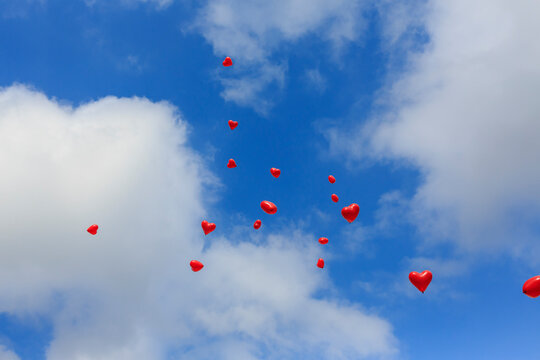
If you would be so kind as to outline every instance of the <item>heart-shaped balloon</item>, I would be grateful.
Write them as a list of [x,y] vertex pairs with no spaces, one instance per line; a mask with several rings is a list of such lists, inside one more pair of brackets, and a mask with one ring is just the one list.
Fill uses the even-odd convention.
[[237,167],[237,166],[234,160],[233,159],[229,159],[227,166],[229,168],[233,168]]
[[532,298],[536,298],[536,297],[540,296],[540,276],[536,276],[529,279],[524,283],[523,288],[523,293]]
[[328,243],[329,242],[328,238],[322,237],[321,238],[320,237],[318,241],[320,244],[324,244],[323,245]]
[[264,211],[269,214],[275,214],[277,211],[277,206],[273,203],[269,201],[262,201],[260,205],[263,210]]
[[331,197],[332,201],[337,202],[339,201],[339,197],[335,194],[332,194]]
[[334,176],[330,175],[328,177],[329,182],[333,184],[333,182],[334,184],[336,180]]
[[324,268],[324,260],[321,258],[319,258],[317,262],[317,266],[320,268]]
[[233,65],[232,59],[230,57],[226,57],[223,62],[223,66],[227,67]]
[[359,213],[360,208],[358,204],[354,203],[350,205],[343,208],[341,212],[343,217],[350,223],[351,223],[355,220]]
[[88,226],[87,232],[88,232],[93,235],[96,235],[98,229],[98,225],[94,224],[89,227]]
[[238,126],[238,122],[237,121],[229,120],[228,123],[231,130],[233,130]]
[[192,260],[190,263],[191,268],[193,272],[197,272],[201,270],[204,266],[202,263],[196,260]]
[[205,234],[206,235],[215,230],[216,228],[216,224],[214,223],[210,223],[205,220],[201,222],[201,225],[203,230]]
[[272,175],[276,178],[278,178],[279,177],[281,172],[280,169],[275,168],[271,168],[270,171]]
[[409,274],[409,279],[412,284],[420,291],[423,293],[426,290],[432,279],[432,274],[430,271],[426,270],[421,273],[415,272],[414,271]]
[[258,229],[260,228],[262,223],[261,220],[256,220],[254,223],[253,227],[255,228],[253,229]]

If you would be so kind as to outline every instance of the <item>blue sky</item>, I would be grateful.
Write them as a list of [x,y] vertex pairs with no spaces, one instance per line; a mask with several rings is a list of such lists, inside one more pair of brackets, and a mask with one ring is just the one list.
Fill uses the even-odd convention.
[[[24,139],[25,148],[4,146],[5,173],[15,174],[3,182],[3,216],[23,207],[29,216],[15,225],[6,218],[0,250],[5,261],[0,291],[0,359],[112,358],[216,358],[292,359],[313,358],[310,348],[324,359],[510,359],[535,359],[540,348],[534,325],[540,321],[538,302],[521,294],[522,282],[539,273],[540,173],[536,164],[539,108],[533,95],[540,89],[539,54],[533,35],[538,26],[528,14],[539,10],[538,5],[483,1],[470,6],[464,1],[370,2],[366,1],[246,3],[234,0],[184,1],[30,1],[0,3],[0,69],[2,139]],[[32,188],[38,194],[59,191],[47,178],[81,192],[101,190],[116,199],[114,189],[134,186],[127,200],[112,200],[107,215],[95,212],[99,207],[91,199],[77,211],[59,196],[34,201],[54,213],[74,212],[103,218],[102,231],[123,211],[140,206],[141,243],[149,245],[140,255],[121,230],[103,243],[58,228],[45,235],[26,231],[23,222],[37,223],[42,213],[32,211],[32,197],[23,183],[33,175],[46,179]],[[91,270],[74,270],[69,282],[63,276],[77,267],[68,261],[58,271],[49,269],[58,257],[78,259],[90,268],[97,257],[79,253],[78,246],[98,255],[117,245],[115,254],[129,253],[127,268],[140,262],[165,284],[150,283],[144,289],[163,302],[163,318],[178,316],[173,324],[138,317],[140,312],[156,310],[148,302],[116,319],[114,313],[138,291],[119,291],[132,276],[113,278],[106,287],[95,283]],[[219,313],[263,303],[249,288],[238,290],[235,279],[263,286],[290,280],[289,291],[299,291],[297,308],[324,304],[320,328],[310,312],[290,319],[279,300],[271,304],[265,323],[276,323],[275,332],[289,335],[264,340],[265,328],[246,314],[219,318]],[[80,120],[100,145],[94,158],[114,164],[93,173],[83,166],[76,173],[72,165],[89,156],[79,137],[61,137]],[[432,270],[434,279],[423,296],[407,281],[409,271]],[[204,292],[205,308],[187,300],[183,306],[198,317],[186,321],[172,300],[189,297],[190,292]],[[26,116],[46,125],[55,141],[42,143],[30,128],[18,127]],[[139,116],[181,122],[180,131],[163,125],[152,136],[154,128],[129,122]],[[227,258],[234,262],[229,288],[211,271],[214,259],[227,269]],[[185,241],[159,243],[168,254],[145,257],[144,251],[154,252],[149,237],[169,239],[169,231]],[[110,147],[92,132],[93,121],[117,136],[120,145]],[[340,215],[341,208],[353,202],[360,204],[360,216],[350,225]],[[190,259],[199,258],[206,266],[199,274],[184,271]],[[217,231],[205,237],[198,224],[204,219],[217,223]],[[262,200],[276,202],[278,214],[265,215],[259,205]],[[51,261],[33,262],[27,255],[34,245]],[[146,162],[143,150],[173,164],[169,167]],[[122,266],[121,257],[103,260],[104,270]],[[216,299],[236,291],[246,297],[221,303]],[[175,133],[185,140],[175,150],[166,134]],[[156,265],[174,262],[183,272],[176,273]],[[323,341],[336,328],[340,342]],[[220,62],[230,55],[235,65],[225,69]],[[92,242],[96,245],[66,245],[61,236],[73,242]],[[270,167],[281,168],[279,180],[269,175]],[[324,271],[315,267],[318,256],[326,259]],[[323,235],[331,240],[324,248],[315,241]],[[263,223],[256,234],[250,227],[257,218]],[[233,132],[227,126],[229,118],[240,122]],[[227,159],[235,158],[238,168],[227,169]],[[29,276],[24,267],[36,265],[36,272]],[[289,264],[301,275],[286,275]],[[119,164],[135,164],[125,174]],[[336,205],[329,198],[333,192],[341,198]],[[77,112],[80,106],[89,106],[85,116]],[[223,320],[231,330],[216,330]],[[336,176],[336,184],[328,183],[328,174]],[[142,102],[115,98],[147,98]],[[133,347],[134,353],[116,350]],[[130,224],[121,216],[117,224]],[[370,321],[358,323],[366,313]]]

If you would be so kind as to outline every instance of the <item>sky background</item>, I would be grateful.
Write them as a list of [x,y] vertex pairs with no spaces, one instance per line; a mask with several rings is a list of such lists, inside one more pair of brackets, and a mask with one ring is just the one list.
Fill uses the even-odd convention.
[[[0,0],[0,329],[0,360],[37,359],[537,359],[540,353],[539,302],[521,294],[523,282],[540,273],[540,101],[540,44],[538,40],[540,3],[527,1],[363,0],[250,0],[72,0]],[[424,295],[409,283],[408,272],[425,270],[433,272],[433,280]],[[341,208],[354,202],[360,204],[360,216],[350,225],[340,214]],[[267,216],[259,207],[262,199],[274,202],[279,211]],[[215,231],[205,236],[199,224],[203,219],[218,224]],[[206,265],[198,274],[188,268],[192,258]],[[101,227],[95,237],[85,229],[94,222]],[[220,65],[226,55],[234,60],[231,68]],[[270,167],[282,169],[278,180],[270,175]],[[227,169],[228,158],[235,158],[238,168]],[[230,118],[240,123],[233,132],[227,125]],[[325,258],[325,269],[315,267],[318,257]],[[263,221],[259,231],[251,227],[256,218]],[[329,238],[328,246],[316,242],[322,236]],[[340,196],[337,204],[330,200],[332,192]],[[335,185],[328,182],[330,173],[337,178]]]

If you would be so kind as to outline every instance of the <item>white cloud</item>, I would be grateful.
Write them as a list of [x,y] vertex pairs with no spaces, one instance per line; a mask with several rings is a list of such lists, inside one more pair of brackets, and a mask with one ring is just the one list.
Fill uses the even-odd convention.
[[[164,9],[171,5],[174,1],[175,0],[118,0],[122,5],[129,6],[134,6],[140,4],[150,4],[154,5],[159,9]],[[86,5],[90,7],[97,5],[95,4],[101,3],[108,4],[102,0],[84,0]]]
[[8,349],[3,345],[0,345],[0,360],[20,360],[20,359],[15,353]]
[[[158,7],[163,8],[168,6],[172,4],[174,0],[134,0],[143,3],[152,3],[157,4]],[[127,0],[130,1],[134,1],[132,0]]]
[[4,0],[0,0],[0,16],[5,19],[18,18],[23,18],[27,17],[31,9],[43,10],[46,0],[20,0],[16,1]]
[[319,70],[320,69],[308,69],[310,70],[306,70],[305,75],[308,85],[317,91],[317,92],[322,93],[326,90],[327,85],[327,81],[325,77],[323,76]]
[[263,70],[257,71],[253,71],[247,72],[238,78],[223,78],[221,81],[225,88],[221,94],[224,99],[228,101],[234,101],[239,105],[252,107],[261,114],[266,114],[268,110],[272,107],[272,97],[266,97],[260,96],[263,91],[270,86],[274,85],[279,89],[283,88],[285,80],[285,70],[286,66],[282,65],[274,65],[266,64]]
[[337,0],[333,1],[317,0],[277,0],[273,1],[209,0],[199,13],[195,26],[212,46],[217,56],[230,56],[234,63],[234,80],[227,78],[221,79],[225,89],[222,95],[227,100],[231,100],[243,105],[249,105],[262,112],[268,109],[269,100],[259,101],[264,97],[262,93],[270,85],[281,86],[286,70],[286,57],[278,51],[285,45],[294,43],[306,35],[317,35],[321,40],[329,42],[336,50],[344,43],[356,40],[359,36],[362,24],[361,6],[365,2],[358,0]]
[[127,55],[119,60],[116,65],[119,70],[124,71],[130,73],[140,74],[143,70],[145,67],[145,65],[138,56],[132,55]]
[[500,0],[464,1],[431,0],[426,5],[425,28],[431,39],[422,52],[411,55],[405,71],[387,92],[383,100],[391,109],[352,136],[334,130],[329,136],[334,153],[348,152],[358,161],[369,157],[404,160],[420,169],[423,181],[411,203],[412,216],[429,240],[452,240],[458,244],[459,249],[487,255],[503,251],[538,263],[540,252],[537,239],[540,215],[540,170],[537,159],[540,152],[540,103],[537,98],[540,88],[540,44],[537,40],[540,26],[536,15],[540,12],[540,3],[523,1],[516,3]]
[[[197,358],[290,359],[302,355],[327,359],[382,358],[395,354],[397,345],[390,324],[369,310],[322,295],[332,286],[326,272],[314,267],[318,253],[314,237],[290,230],[252,243],[249,233],[239,233],[242,241],[230,242],[216,233],[206,251],[202,251],[205,238],[199,225],[204,215],[205,190],[215,181],[188,145],[186,126],[175,107],[165,102],[153,103],[146,99],[109,97],[77,107],[63,105],[21,85],[0,90],[0,162],[3,170],[0,179],[0,310],[16,316],[39,315],[51,320],[54,337],[47,351],[47,359],[164,359],[175,353],[181,358]],[[190,259],[200,259],[206,266],[201,272],[192,273],[188,265]],[[84,231],[92,222],[101,225],[97,236],[92,236]]]

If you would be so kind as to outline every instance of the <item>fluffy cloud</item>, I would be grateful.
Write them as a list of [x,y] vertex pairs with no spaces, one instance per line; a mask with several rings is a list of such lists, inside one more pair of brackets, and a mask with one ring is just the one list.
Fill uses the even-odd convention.
[[358,0],[337,0],[333,1],[317,0],[277,0],[273,1],[209,0],[200,11],[195,23],[197,28],[212,46],[216,55],[223,56],[231,56],[235,61],[235,79],[221,79],[225,89],[222,94],[226,100],[234,101],[241,105],[253,106],[257,110],[264,112],[272,104],[267,100],[262,100],[261,93],[269,86],[282,87],[286,68],[286,58],[279,54],[278,50],[286,44],[291,44],[309,34],[314,34],[338,48],[344,43],[356,40],[362,25],[360,8],[365,2]]
[[458,243],[458,249],[486,254],[502,251],[538,262],[540,250],[537,239],[540,213],[540,168],[537,163],[540,152],[540,103],[537,98],[540,87],[540,44],[536,39],[540,29],[536,14],[540,11],[540,4],[536,2],[511,3],[503,0],[470,2],[463,0],[450,1],[432,0],[426,4],[424,26],[430,40],[422,51],[411,54],[406,69],[386,92],[383,101],[390,110],[363,126],[352,136],[335,130],[329,136],[334,153],[350,152],[355,160],[380,159],[404,160],[419,169],[422,175],[422,182],[410,204],[411,217],[430,240],[450,240]]
[[[200,221],[205,216],[203,188],[215,181],[188,145],[186,124],[172,105],[139,98],[122,99],[110,97],[76,107],[52,100],[40,93],[21,86],[0,89],[0,162],[4,166],[0,182],[0,310],[16,316],[34,314],[48,319],[53,327],[53,339],[47,350],[47,359],[158,359],[171,357],[209,359],[285,359],[306,356],[330,359],[377,358],[395,355],[397,345],[388,322],[356,304],[349,304],[320,295],[332,285],[326,274],[315,267],[316,249],[313,237],[297,231],[289,231],[253,241],[244,232],[242,241],[231,242],[216,236],[204,252]],[[188,265],[190,259],[200,259],[206,265],[202,272],[192,273]],[[92,222],[101,225],[97,235],[92,237],[85,230]]]

